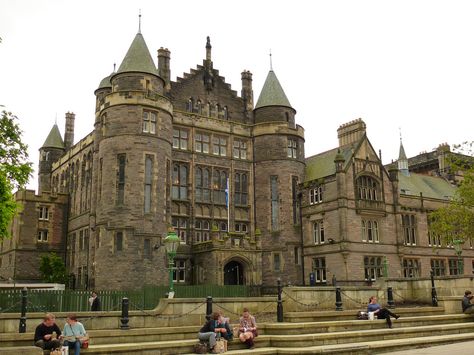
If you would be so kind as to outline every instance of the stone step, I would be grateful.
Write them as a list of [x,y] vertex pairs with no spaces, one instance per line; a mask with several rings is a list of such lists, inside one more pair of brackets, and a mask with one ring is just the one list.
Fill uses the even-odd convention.
[[[348,344],[356,344],[365,348],[367,346],[359,343],[372,343],[371,338],[374,341],[381,340],[388,341],[423,337],[427,337],[433,334],[450,336],[452,335],[456,336],[463,333],[470,333],[471,339],[474,328],[474,322],[468,322],[461,324],[443,324],[427,326],[420,324],[420,326],[400,328],[398,323],[394,320],[394,329],[383,328],[379,329],[359,330],[314,334],[282,335],[261,335],[256,340],[256,346],[259,348],[278,348],[279,353],[280,349],[299,349],[296,353],[302,353],[306,348],[323,347],[321,346]],[[141,354],[177,354],[192,353],[194,344],[198,341],[195,339],[188,339],[190,340],[112,344],[94,345],[93,339],[89,349],[83,352],[98,354],[134,354],[139,350]],[[240,351],[246,347],[236,339],[229,343],[229,349]],[[286,355],[292,353],[285,350]],[[353,347],[357,345],[349,345]]]
[[[128,330],[92,330],[88,332],[92,339],[95,345],[108,344],[115,344],[137,342],[151,342],[195,339],[201,326],[183,326],[180,327],[133,328]],[[386,326],[384,320],[376,320],[372,321],[364,320],[335,320],[323,322],[289,323],[265,323],[259,325],[259,331],[260,335],[291,335],[312,334],[347,331],[375,329],[384,329]],[[397,327],[409,327],[470,322],[474,321],[474,318],[463,314],[445,315],[413,317],[402,317],[396,321]],[[32,331],[31,333],[8,333],[0,334],[0,348],[12,346],[27,346],[32,344],[33,335]],[[233,324],[234,329],[237,328],[237,324]]]
[[[458,334],[435,336],[388,340],[383,340],[368,342],[339,344],[308,347],[304,348],[296,347],[287,348],[267,347],[261,347],[250,350],[246,350],[245,354],[258,355],[267,355],[271,354],[275,355],[284,354],[290,355],[299,354],[326,354],[349,355],[369,355],[380,354],[388,352],[427,347],[454,343],[459,342],[467,342],[472,341],[472,334],[466,333]],[[231,350],[225,353],[230,355],[243,354],[243,350]]]
[[[284,322],[296,322],[298,323],[305,322],[330,321],[335,319],[342,320],[348,320],[355,319],[357,314],[358,310],[328,311],[320,310],[322,311],[293,312],[288,312],[284,313]],[[445,313],[444,308],[440,307],[424,307],[412,307],[396,308],[392,310],[393,312],[401,315],[402,316],[411,316],[415,315],[419,316],[440,315]],[[366,311],[366,308],[359,310]]]
[[[315,322],[293,323],[269,323],[264,325],[263,334],[272,335],[312,334],[319,333],[324,333],[342,331],[350,331],[355,329],[362,330],[382,328],[386,328],[386,320],[373,320],[375,321],[361,320],[346,320]],[[425,325],[450,324],[469,322],[474,322],[474,317],[462,314],[456,314],[454,315],[417,316],[411,317],[407,317],[401,316],[396,322],[398,327],[411,327]]]

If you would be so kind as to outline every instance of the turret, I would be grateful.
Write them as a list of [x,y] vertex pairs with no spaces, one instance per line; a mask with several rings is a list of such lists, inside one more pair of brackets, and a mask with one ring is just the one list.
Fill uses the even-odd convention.
[[267,266],[263,271],[262,277],[264,285],[272,285],[276,283],[277,278],[281,278],[284,283],[303,284],[303,266],[294,263],[295,255],[301,247],[300,222],[299,216],[298,185],[303,181],[305,164],[304,159],[304,132],[302,127],[295,125],[295,111],[291,106],[274,72],[270,70],[253,112],[255,120],[254,133],[255,185],[259,187],[255,192],[255,205],[256,223],[262,234],[262,263]]
[[[168,225],[171,221],[169,214],[170,199],[169,186],[170,182],[172,134],[172,105],[164,93],[165,80],[159,75],[142,34],[138,32],[116,73],[112,74],[108,82],[106,77],[96,91],[99,103],[96,113],[94,137],[94,155],[93,160],[96,168],[94,178],[94,196],[96,200],[94,227],[91,237],[100,240],[100,246],[96,249],[93,261],[96,273],[95,282],[103,287],[136,287],[138,282],[145,284],[163,284],[167,278],[163,261],[165,257],[163,248],[153,252],[153,258],[143,258],[143,250],[152,246],[162,244],[161,237],[166,234]],[[126,255],[128,262],[116,264],[112,270],[109,263],[111,253],[117,256]],[[166,72],[166,64],[160,68]]]
[[159,75],[145,41],[141,33],[137,33],[117,72],[111,76],[112,92],[123,91],[144,91],[148,92],[152,91],[163,95],[165,82]]
[[42,146],[39,150],[40,154],[39,162],[38,181],[38,193],[40,194],[45,191],[51,191],[51,180],[52,164],[60,158],[64,153],[64,144],[60,133],[57,124],[54,124],[51,130]]
[[270,122],[278,121],[288,123],[289,126],[294,127],[295,125],[295,116],[296,112],[292,107],[282,87],[279,82],[277,77],[273,70],[270,69],[254,110],[255,123]]

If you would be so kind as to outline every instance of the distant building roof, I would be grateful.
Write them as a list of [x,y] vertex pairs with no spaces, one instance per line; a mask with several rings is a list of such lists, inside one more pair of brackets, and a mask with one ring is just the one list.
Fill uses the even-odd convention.
[[281,106],[292,107],[287,97],[273,70],[270,70],[268,74],[265,82],[257,102],[255,109],[266,106]]
[[399,190],[400,194],[419,196],[421,191],[424,197],[447,200],[454,196],[456,188],[442,177],[437,177],[420,174],[412,173],[408,176],[400,173],[398,174],[399,184]]
[[62,138],[58,127],[56,123],[55,123],[42,146],[42,148],[59,148],[64,149],[64,143]]

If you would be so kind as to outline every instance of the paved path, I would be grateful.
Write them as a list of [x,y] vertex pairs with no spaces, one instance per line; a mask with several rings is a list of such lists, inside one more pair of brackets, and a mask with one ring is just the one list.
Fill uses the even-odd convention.
[[[470,355],[474,353],[474,341],[468,342],[462,342],[453,344],[424,348],[386,353],[386,354],[399,355],[444,355],[448,354],[463,355]],[[474,333],[472,338],[474,339]]]

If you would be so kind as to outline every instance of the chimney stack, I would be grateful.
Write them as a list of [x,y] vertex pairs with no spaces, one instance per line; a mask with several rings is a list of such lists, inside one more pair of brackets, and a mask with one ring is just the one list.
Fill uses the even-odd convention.
[[159,75],[165,82],[165,91],[169,91],[170,89],[170,51],[166,48],[161,47],[158,51],[158,69]]
[[241,74],[242,85],[241,96],[244,100],[246,105],[246,110],[248,111],[252,111],[253,109],[253,100],[252,79],[252,74],[249,70],[244,70]]
[[338,134],[339,144],[340,147],[352,144],[358,142],[366,133],[366,125],[364,121],[360,118],[355,120],[351,121],[340,126],[337,131]]
[[65,115],[65,126],[64,143],[65,149],[68,150],[73,146],[74,142],[74,128],[75,114],[72,112],[67,112]]

